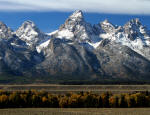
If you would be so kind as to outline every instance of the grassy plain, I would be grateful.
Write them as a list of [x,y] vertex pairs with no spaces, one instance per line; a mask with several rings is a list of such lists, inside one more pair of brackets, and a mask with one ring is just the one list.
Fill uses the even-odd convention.
[[9,91],[17,91],[32,90],[30,89],[34,90],[41,91],[41,90],[46,91],[53,93],[61,93],[61,94],[69,92],[81,92],[81,91],[85,92],[90,91],[94,93],[100,93],[109,91],[113,93],[128,93],[133,92],[146,91],[150,91],[150,85],[54,85],[42,84],[44,85],[40,84],[39,85],[37,84],[32,84],[30,85],[0,85],[0,89],[2,90]]
[[120,108],[118,109],[114,108],[110,108],[102,109],[104,108],[96,109],[93,108],[89,109],[90,108],[86,109],[60,109],[38,108],[28,108],[24,109],[1,109],[0,111],[0,115],[150,115],[150,109],[148,108],[129,108],[131,109],[126,108],[124,109]]

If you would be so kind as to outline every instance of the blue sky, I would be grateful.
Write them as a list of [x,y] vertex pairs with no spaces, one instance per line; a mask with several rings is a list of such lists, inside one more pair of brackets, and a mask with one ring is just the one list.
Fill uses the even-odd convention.
[[[55,30],[58,29],[61,24],[63,24],[68,17],[68,16],[72,14],[72,12],[0,12],[0,21],[2,21],[14,30],[16,30],[23,22],[27,20],[31,20],[34,21],[37,26],[44,32],[50,32]],[[123,25],[128,21],[134,18],[139,18],[143,25],[146,25],[150,30],[150,15],[137,15],[113,14],[95,13],[86,13],[85,11],[84,16],[86,21],[91,23],[92,24],[96,24],[103,20],[107,19],[111,22],[116,25]]]
[[96,24],[103,20],[107,19],[114,24],[119,25],[123,25],[128,21],[131,19],[135,18],[139,18],[141,20],[142,24],[147,26],[150,30],[150,0],[98,0],[91,0],[93,1],[87,0],[0,0],[0,21],[2,21],[5,23],[14,30],[18,28],[23,22],[27,20],[31,20],[35,22],[38,27],[43,31],[46,32],[50,32],[54,30],[58,29],[59,26],[64,23],[64,22],[68,17],[74,11],[78,9],[82,10],[84,12],[85,20],[93,24]]

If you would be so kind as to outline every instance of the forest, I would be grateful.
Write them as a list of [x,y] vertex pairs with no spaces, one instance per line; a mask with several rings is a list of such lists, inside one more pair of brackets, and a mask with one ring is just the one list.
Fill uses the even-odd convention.
[[122,93],[118,94],[112,94],[111,92],[107,92],[99,94],[96,94],[89,92],[71,93],[71,92],[64,94],[52,94],[48,92],[44,91],[29,90],[27,91],[7,91],[1,90],[0,93],[0,108],[133,108],[146,107],[150,107],[150,92],[146,91],[142,92]]

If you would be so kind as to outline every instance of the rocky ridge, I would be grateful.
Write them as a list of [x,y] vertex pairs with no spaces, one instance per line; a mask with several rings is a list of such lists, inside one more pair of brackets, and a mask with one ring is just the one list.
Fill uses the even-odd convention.
[[62,80],[64,76],[70,79],[93,79],[104,78],[111,79],[109,78],[120,79],[150,79],[150,31],[146,27],[142,25],[139,19],[134,19],[128,22],[123,26],[118,26],[114,25],[107,20],[103,21],[98,24],[92,25],[85,21],[82,11],[78,10],[72,14],[58,30],[49,34],[46,34],[40,31],[37,27],[32,21],[28,21],[24,22],[20,28],[15,32],[14,32],[4,24],[5,23],[0,22],[0,73],[1,75],[9,73],[13,75],[32,76],[44,76],[58,78]]

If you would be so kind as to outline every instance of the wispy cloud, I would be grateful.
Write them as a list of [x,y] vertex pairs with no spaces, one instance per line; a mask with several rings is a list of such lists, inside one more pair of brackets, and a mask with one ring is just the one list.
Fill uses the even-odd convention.
[[91,12],[106,13],[118,13],[123,14],[150,14],[150,0],[0,0],[0,11],[74,11],[72,10],[80,9],[87,12]]

